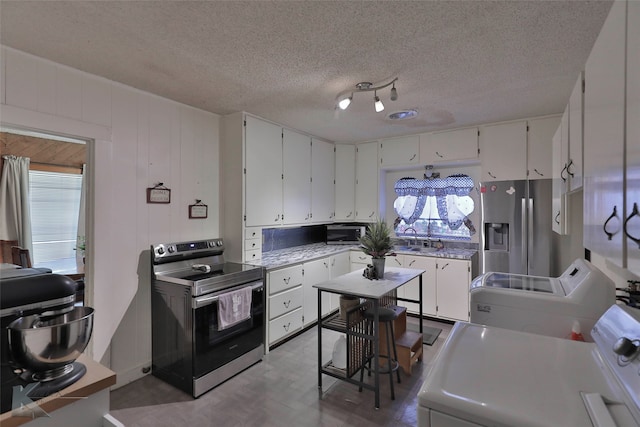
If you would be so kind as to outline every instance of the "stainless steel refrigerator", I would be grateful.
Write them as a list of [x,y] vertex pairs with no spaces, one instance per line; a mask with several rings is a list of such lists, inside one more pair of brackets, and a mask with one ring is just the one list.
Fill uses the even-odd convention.
[[494,271],[550,277],[552,261],[554,255],[552,241],[552,186],[550,178],[545,180],[488,182],[480,184],[482,221],[481,247],[483,248],[482,272]]

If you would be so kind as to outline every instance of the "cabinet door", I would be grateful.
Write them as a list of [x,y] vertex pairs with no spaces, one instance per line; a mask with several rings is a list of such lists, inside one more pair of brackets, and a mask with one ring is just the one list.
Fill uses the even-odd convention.
[[351,145],[335,145],[335,220],[342,221],[353,221],[355,217],[355,146]]
[[275,225],[282,223],[282,196],[283,192],[282,183],[282,128],[274,124],[247,116],[245,130],[245,204],[246,226]]
[[314,222],[328,222],[333,220],[335,208],[334,179],[335,181],[335,159],[334,144],[320,140],[312,139],[311,166],[311,173],[312,177],[311,186],[311,220]]
[[350,270],[352,271],[359,270],[363,271],[363,270],[368,264],[372,264],[372,260],[371,256],[367,255],[361,251],[357,250],[353,250],[355,251],[350,251]]
[[408,166],[419,164],[419,136],[417,135],[399,138],[387,139],[380,141],[380,161],[381,167]]
[[438,316],[454,320],[469,321],[469,288],[471,281],[470,262],[465,260],[445,259],[438,259],[437,264],[436,282],[437,288],[437,308]]
[[622,267],[623,242],[622,238],[623,204],[623,183],[625,68],[625,2],[614,2],[606,20],[585,65],[584,122],[584,182],[583,186],[584,240],[585,247]]
[[[349,252],[343,252],[330,257],[330,275],[331,279],[335,278],[342,275],[349,273],[351,271],[350,266],[350,256]],[[330,304],[331,310],[339,309],[339,294],[330,294]]]
[[377,150],[378,146],[378,142],[371,142],[358,145],[356,148],[356,190],[355,194],[356,208],[356,220],[364,222],[372,222],[376,220],[378,212],[378,154]]
[[482,166],[482,181],[523,180],[527,178],[527,153],[526,149],[527,129],[527,125],[526,121],[520,121],[511,123],[486,126],[481,129],[480,136],[480,157]]
[[[309,262],[303,264],[303,291],[304,295],[303,308],[303,324],[306,326],[318,320],[318,290],[312,286],[330,279],[329,258],[322,259]],[[322,303],[323,315],[327,314],[330,310],[330,294],[326,292],[322,292]]]
[[[416,256],[404,255],[403,268],[412,268],[426,270],[422,275],[423,305],[423,314],[429,316],[437,316],[436,273],[436,258],[423,256]],[[410,282],[398,289],[404,290],[403,294],[405,298],[419,300],[419,279],[415,278]],[[419,313],[419,304],[406,302],[401,302],[400,305],[405,305],[408,311],[415,314]]]
[[561,235],[565,234],[567,229],[566,224],[566,198],[564,190],[565,186],[560,173],[564,173],[565,165],[562,160],[563,130],[563,125],[561,120],[552,139],[553,150],[552,165],[552,213],[552,230],[556,233]]
[[581,72],[573,89],[569,102],[569,126],[568,159],[567,174],[569,177],[569,191],[573,191],[582,187],[583,183],[583,77]]
[[285,129],[283,132],[283,206],[284,224],[302,224],[310,222],[311,206],[311,137],[289,130]]
[[542,118],[528,121],[529,126],[527,147],[528,169],[528,177],[530,180],[541,179],[551,179],[553,170],[552,165],[553,136],[560,123],[560,117],[551,117],[547,118]]
[[[627,124],[626,146],[627,160],[626,168],[627,190],[626,195],[627,217],[631,214],[635,203],[640,209],[640,123],[638,119],[640,115],[640,66],[640,23],[640,2],[628,2],[627,39],[627,104],[626,108]],[[627,245],[627,268],[633,273],[640,276],[640,248],[637,241],[628,240]],[[636,215],[627,222],[627,233],[636,239],[640,239],[640,218]]]
[[420,135],[420,163],[425,164],[435,164],[443,162],[447,162],[463,160],[478,160],[478,128],[464,129],[426,134]]

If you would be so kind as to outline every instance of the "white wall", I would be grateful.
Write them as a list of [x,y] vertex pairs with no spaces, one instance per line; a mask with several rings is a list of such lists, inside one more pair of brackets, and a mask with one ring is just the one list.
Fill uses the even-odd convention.
[[[152,243],[219,236],[219,116],[190,107],[2,46],[0,53],[0,120],[3,126],[27,128],[90,139],[90,177],[93,181],[93,191],[90,197],[92,214],[88,221],[94,225],[93,234],[89,233],[87,270],[88,304],[96,309],[93,336],[88,352],[96,360],[108,361],[118,376],[119,385],[141,376],[140,367],[151,365],[150,271],[149,247]],[[171,189],[171,204],[146,204],[146,189],[159,182]],[[188,206],[198,199],[209,206],[207,219],[188,219]]]

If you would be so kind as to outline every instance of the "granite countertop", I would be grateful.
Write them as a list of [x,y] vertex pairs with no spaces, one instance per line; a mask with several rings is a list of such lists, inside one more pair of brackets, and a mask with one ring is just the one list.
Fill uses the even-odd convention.
[[[324,243],[315,243],[311,244],[271,251],[262,253],[262,260],[252,261],[251,264],[263,266],[268,270],[278,268],[322,258],[353,249],[358,249],[359,245],[328,245]],[[398,248],[394,251],[399,254],[461,259],[470,259],[477,251],[472,249],[450,248],[437,249],[433,248],[412,248],[403,246]]]

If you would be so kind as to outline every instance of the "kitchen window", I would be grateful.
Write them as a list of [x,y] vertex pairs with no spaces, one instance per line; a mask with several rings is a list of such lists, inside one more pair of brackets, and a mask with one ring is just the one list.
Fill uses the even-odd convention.
[[394,208],[398,216],[394,224],[396,235],[403,237],[417,237],[469,241],[476,230],[468,216],[474,211],[474,201],[469,195],[475,184],[469,176],[461,174],[457,174],[444,178],[430,178],[426,179],[404,178],[397,181],[394,187],[397,197],[394,202]]

